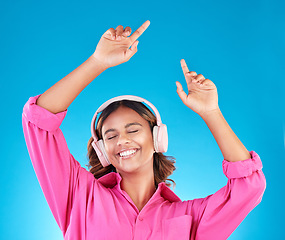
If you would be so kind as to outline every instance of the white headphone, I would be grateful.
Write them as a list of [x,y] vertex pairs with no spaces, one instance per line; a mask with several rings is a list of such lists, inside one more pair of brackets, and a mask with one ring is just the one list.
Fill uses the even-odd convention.
[[99,140],[96,134],[95,128],[95,124],[97,115],[101,112],[108,106],[112,103],[117,101],[124,100],[128,100],[146,103],[154,112],[157,119],[157,125],[153,127],[153,132],[154,148],[156,152],[166,152],[168,147],[168,139],[167,128],[165,124],[162,124],[160,116],[158,111],[153,104],[152,104],[148,101],[140,97],[135,96],[131,95],[125,95],[121,96],[115,97],[107,101],[100,106],[95,113],[92,120],[91,125],[91,131],[93,139],[92,143],[91,143],[103,167],[105,167],[111,164],[107,156],[105,149],[103,139]]

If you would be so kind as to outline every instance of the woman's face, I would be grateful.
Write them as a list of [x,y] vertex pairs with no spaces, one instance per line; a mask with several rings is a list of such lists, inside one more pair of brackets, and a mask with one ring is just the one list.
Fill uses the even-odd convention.
[[122,106],[110,114],[103,123],[102,130],[103,139],[107,155],[112,165],[116,168],[118,173],[132,173],[145,170],[148,171],[153,170],[153,156],[154,150],[152,133],[148,122],[135,111],[127,107]]

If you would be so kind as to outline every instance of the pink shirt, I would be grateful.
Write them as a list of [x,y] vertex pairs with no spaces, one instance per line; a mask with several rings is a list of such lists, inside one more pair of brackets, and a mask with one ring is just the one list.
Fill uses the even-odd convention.
[[224,173],[228,179],[227,185],[215,193],[204,198],[182,201],[164,182],[159,184],[155,193],[140,212],[126,192],[120,188],[121,177],[119,173],[110,173],[97,180],[94,176],[79,164],[70,153],[62,132],[59,128],[68,110],[55,114],[35,104],[36,100],[40,95],[29,98],[23,109],[23,131],[32,163],[43,192],[55,219],[63,234],[64,239],[75,240],[107,239],[138,240],[156,240],[213,239],[217,240],[227,239],[253,208],[260,203],[266,187],[266,181],[262,170],[262,163],[258,155],[252,151],[250,159],[237,162],[230,162],[223,160],[222,165]]

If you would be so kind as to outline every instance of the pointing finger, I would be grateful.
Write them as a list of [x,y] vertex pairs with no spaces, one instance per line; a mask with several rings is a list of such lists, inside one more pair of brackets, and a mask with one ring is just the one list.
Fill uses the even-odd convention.
[[189,70],[186,63],[184,59],[183,59],[180,61],[182,69],[184,76],[190,76],[194,77],[192,76],[197,76],[197,73],[193,71],[189,72]]
[[184,76],[188,71],[189,73],[189,70],[186,63],[184,59],[183,59],[180,61],[182,69]]
[[150,21],[148,20],[142,24],[130,37],[130,39],[132,43],[139,38],[142,34],[148,27],[150,25]]

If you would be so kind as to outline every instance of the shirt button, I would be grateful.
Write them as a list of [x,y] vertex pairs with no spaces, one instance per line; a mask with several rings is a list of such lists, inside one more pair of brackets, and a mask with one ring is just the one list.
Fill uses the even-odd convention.
[[143,217],[139,216],[139,220],[142,221],[143,221]]

